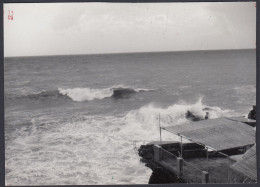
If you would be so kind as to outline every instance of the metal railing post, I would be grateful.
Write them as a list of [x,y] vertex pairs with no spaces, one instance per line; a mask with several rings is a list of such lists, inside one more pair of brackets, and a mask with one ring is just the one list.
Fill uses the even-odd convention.
[[182,136],[180,136],[181,138],[181,158],[183,158],[183,147],[182,140]]
[[179,176],[183,175],[183,164],[184,166],[183,158],[179,157],[177,157],[177,171]]
[[209,157],[208,152],[208,147],[206,147],[207,153],[207,172],[209,172],[209,160],[208,155]]
[[162,141],[161,132],[160,119],[160,112],[159,115],[159,123],[160,135],[160,145],[162,145]]
[[159,145],[155,145],[153,146],[154,154],[154,160],[158,162],[162,160],[162,150],[160,146]]
[[209,173],[205,171],[202,171],[202,183],[205,184],[209,182]]
[[230,160],[228,155],[227,159],[228,157],[228,185],[230,182]]

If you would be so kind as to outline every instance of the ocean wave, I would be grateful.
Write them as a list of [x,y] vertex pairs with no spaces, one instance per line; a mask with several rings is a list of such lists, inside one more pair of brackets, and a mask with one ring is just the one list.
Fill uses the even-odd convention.
[[39,100],[64,98],[68,98],[74,101],[78,102],[89,101],[97,99],[102,99],[106,98],[111,97],[115,99],[122,99],[127,98],[131,96],[136,93],[150,91],[153,89],[137,88],[136,88],[117,86],[113,86],[113,87],[97,89],[95,88],[67,88],[69,89],[62,88],[58,88],[58,90],[49,91],[43,90],[39,92],[26,95],[19,96],[15,95],[7,95],[6,98],[9,99],[30,99]]
[[81,88],[63,89],[60,88],[58,89],[60,94],[65,95],[72,99],[74,101],[80,102],[90,100],[98,99],[102,99],[107,97],[111,97],[113,93],[109,88],[103,89],[99,89],[85,88]]
[[38,92],[25,95],[7,95],[7,98],[10,99],[28,99],[37,100],[44,99],[55,98],[53,99],[62,98],[60,97],[64,98],[64,96],[60,94],[58,90],[49,91],[43,90],[39,92]]
[[215,106],[210,106],[203,104],[202,99],[203,98],[199,98],[197,102],[192,104],[185,103],[183,102],[179,104],[175,104],[165,108],[160,107],[153,104],[146,105],[137,110],[130,111],[126,116],[126,120],[129,125],[125,130],[126,133],[132,132],[142,132],[142,136],[146,136],[147,140],[150,136],[158,138],[159,124],[160,122],[160,126],[165,126],[178,125],[188,123],[192,120],[186,116],[188,111],[197,117],[201,119],[205,119],[206,114],[208,111],[208,118],[211,119],[220,117],[233,115],[233,111],[228,109],[223,109],[219,107]]
[[[29,182],[32,184],[66,184],[67,180],[75,181],[75,176],[83,180],[76,180],[77,184],[112,184],[111,171],[113,171],[113,175],[117,177],[118,183],[145,183],[150,174],[150,170],[145,168],[137,162],[137,157],[133,150],[132,141],[131,137],[120,134],[120,129],[125,122],[125,118],[113,116],[78,116],[80,120],[57,122],[45,129],[39,128],[41,121],[41,117],[34,118],[29,122],[31,126],[16,130],[17,135],[11,142],[7,153],[6,168],[8,181],[13,185],[19,184],[20,181],[13,180],[12,176],[21,177],[29,176],[33,171],[40,179],[33,178]],[[46,170],[50,170],[47,176],[44,174]],[[50,169],[50,162],[54,169]],[[56,178],[57,175],[65,176]],[[23,159],[19,159],[22,153]],[[141,173],[143,177],[138,177]],[[50,180],[45,179],[50,176]],[[39,138],[42,142],[39,144]],[[24,183],[27,184],[25,179]]]
[[153,89],[134,88],[124,87],[118,86],[113,87],[100,89],[88,88],[82,88],[62,89],[60,88],[58,89],[60,94],[65,95],[72,99],[74,101],[80,102],[92,100],[97,99],[102,99],[110,97],[112,97],[116,99],[124,98],[128,98],[129,97],[133,94],[140,92],[146,91],[150,91]]

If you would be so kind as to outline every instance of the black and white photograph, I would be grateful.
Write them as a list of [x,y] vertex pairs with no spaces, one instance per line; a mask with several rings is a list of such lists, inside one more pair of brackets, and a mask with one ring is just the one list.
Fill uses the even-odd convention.
[[5,182],[6,186],[65,185],[100,185],[198,183],[220,184],[257,183],[256,127],[256,2],[170,2],[158,3],[69,2],[65,3],[4,3],[4,58]]

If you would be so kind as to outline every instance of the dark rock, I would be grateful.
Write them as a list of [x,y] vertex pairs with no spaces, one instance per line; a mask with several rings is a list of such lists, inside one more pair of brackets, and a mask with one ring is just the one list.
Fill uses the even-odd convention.
[[153,171],[150,177],[148,184],[161,184],[178,183],[185,183],[185,181],[181,179],[176,175],[170,173],[166,171],[158,170],[157,171]]
[[198,121],[203,120],[205,119],[199,116],[194,115],[193,113],[188,110],[186,114],[185,113],[185,117],[189,120],[194,121]]
[[256,120],[256,107],[257,106],[253,105],[253,109],[249,112],[248,117],[248,119]]

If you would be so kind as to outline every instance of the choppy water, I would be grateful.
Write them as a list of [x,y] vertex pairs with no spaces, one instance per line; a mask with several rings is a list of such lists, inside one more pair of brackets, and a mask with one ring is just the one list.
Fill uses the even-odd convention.
[[[127,54],[63,56],[5,58],[5,111],[6,155],[6,181],[8,185],[99,184],[147,184],[151,171],[139,162],[133,148],[133,141],[138,141],[137,144],[159,139],[158,116],[160,113],[162,125],[175,125],[190,122],[184,117],[188,109],[198,116],[205,116],[205,112],[209,111],[209,117],[214,118],[222,116],[241,115],[247,114],[256,100],[256,73],[255,50],[241,50],[239,51],[213,51]],[[114,94],[114,90],[118,88],[124,88],[120,96]],[[163,133],[163,138],[173,139],[177,138]]]

